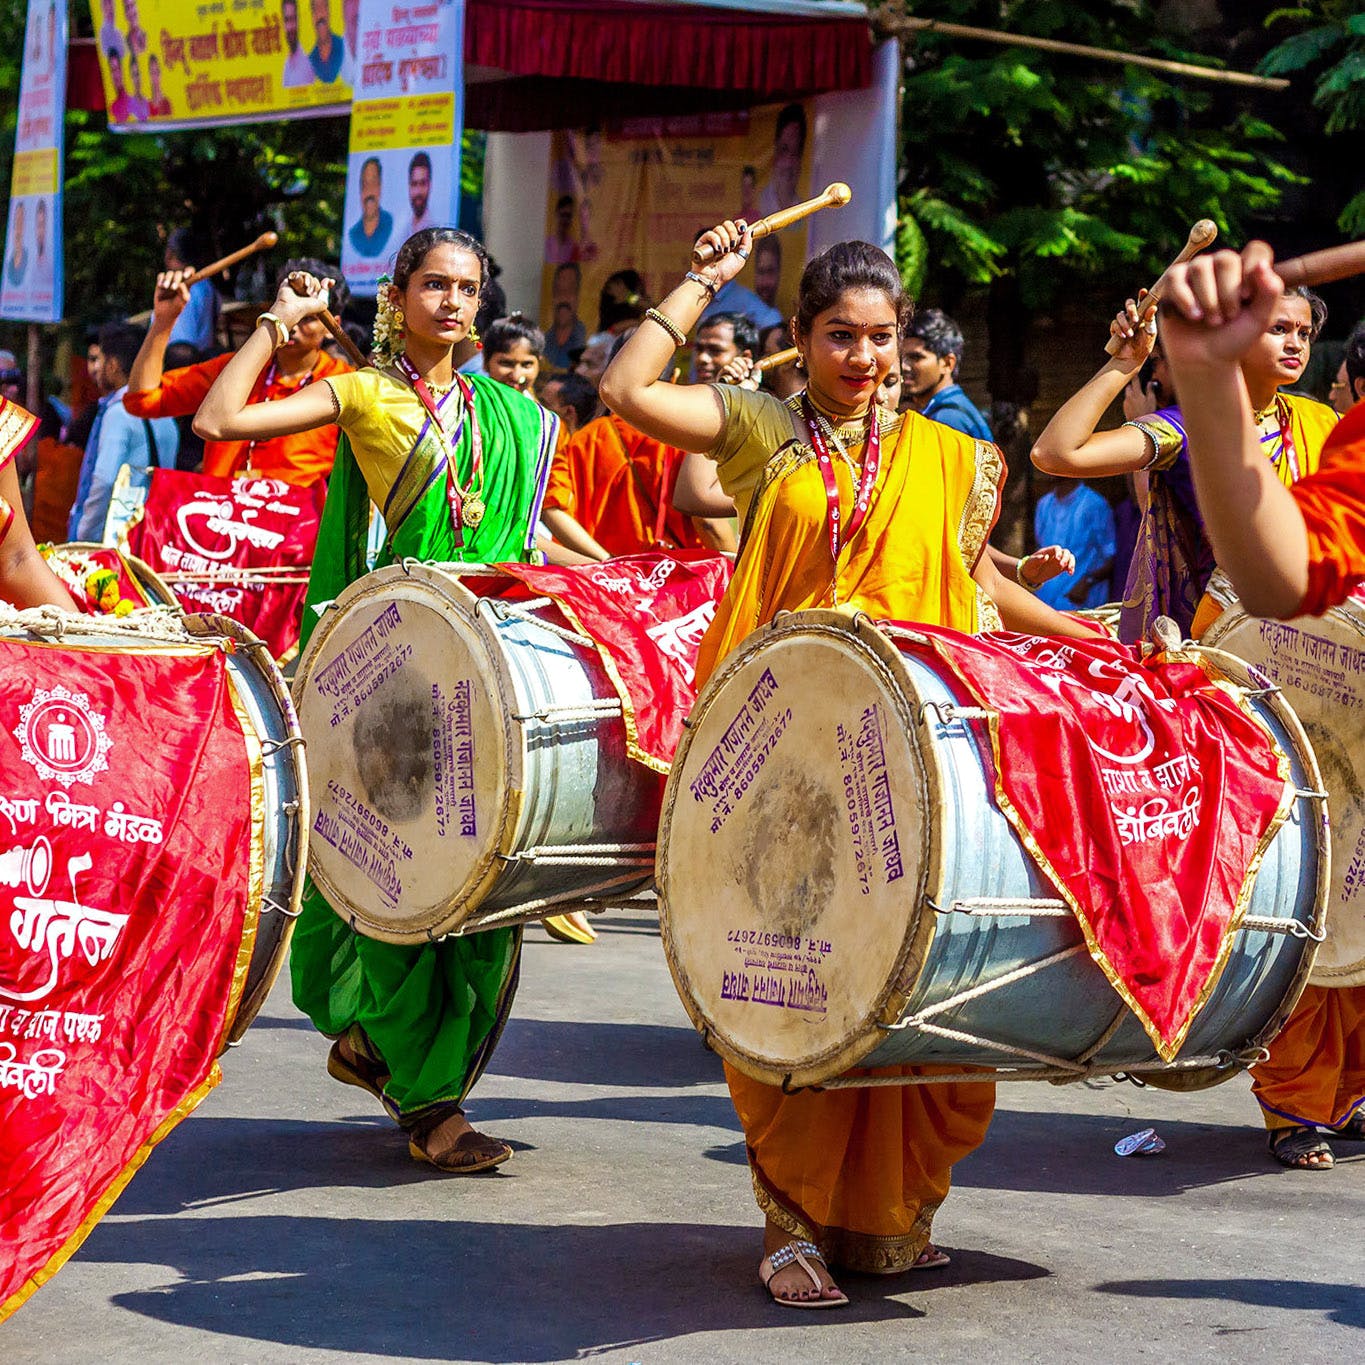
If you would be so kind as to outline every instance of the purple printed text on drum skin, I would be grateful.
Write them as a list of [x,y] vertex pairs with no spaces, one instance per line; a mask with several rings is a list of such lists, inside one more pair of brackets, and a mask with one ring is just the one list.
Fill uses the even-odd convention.
[[875,703],[864,709],[856,736],[841,723],[836,731],[841,765],[844,772],[845,803],[850,825],[861,895],[871,893],[871,859],[879,854],[886,883],[900,879],[904,872],[884,747],[880,706]]
[[458,812],[460,837],[477,837],[477,818],[474,791],[475,748],[472,717],[472,682],[461,678],[454,686],[451,700],[447,702],[439,684],[432,684],[433,783],[437,834],[444,837],[451,812]]
[[761,1004],[819,1014],[827,1013],[828,989],[813,970],[802,976],[776,975],[743,971],[723,972],[721,998],[742,1003]]
[[315,691],[332,699],[334,707],[329,724],[335,728],[413,655],[412,645],[406,645],[394,651],[386,644],[388,637],[403,621],[397,602],[390,602],[354,641],[314,674],[309,682]]
[[717,833],[737,807],[793,718],[791,707],[780,712],[764,714],[779,688],[771,670],[766,669],[705,761],[698,776],[688,787],[695,801],[712,801],[713,820],[710,833]]
[[1268,656],[1257,665],[1275,683],[1347,708],[1360,709],[1365,703],[1361,688],[1361,676],[1365,671],[1365,650],[1303,632],[1285,623],[1274,621],[1260,621],[1258,630],[1268,649]]

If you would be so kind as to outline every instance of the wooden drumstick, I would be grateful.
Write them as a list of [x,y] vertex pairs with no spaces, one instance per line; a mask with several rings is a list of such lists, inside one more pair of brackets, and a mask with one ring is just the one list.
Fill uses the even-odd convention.
[[196,271],[185,280],[184,284],[188,287],[217,275],[244,259],[261,251],[271,249],[278,243],[278,234],[272,230],[263,233],[250,244]]
[[1295,257],[1275,264],[1273,268],[1287,288],[1302,286],[1314,287],[1330,283],[1365,272],[1365,239]]
[[[825,208],[846,205],[852,199],[852,191],[847,184],[836,182],[828,186],[820,196],[777,211],[749,225],[753,241],[775,232],[779,231]],[[710,246],[697,247],[696,256],[697,263],[705,264],[716,258],[716,253]]]
[[761,373],[774,369],[780,368],[796,360],[799,354],[798,348],[793,346],[764,357],[757,362],[754,367],[755,372]]
[[369,362],[347,333],[341,323],[330,310],[324,309],[318,316],[351,362],[358,369],[365,368]]
[[[1218,231],[1215,223],[1208,219],[1201,219],[1192,226],[1185,245],[1171,264],[1151,287],[1139,305],[1139,324],[1146,324],[1158,306],[1171,269],[1186,262],[1216,240]],[[1111,336],[1104,348],[1110,356],[1117,354],[1125,342],[1123,337]]]

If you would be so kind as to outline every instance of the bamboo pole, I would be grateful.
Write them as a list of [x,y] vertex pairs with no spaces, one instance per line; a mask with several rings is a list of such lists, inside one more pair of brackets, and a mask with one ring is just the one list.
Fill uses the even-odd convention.
[[1091,59],[1114,64],[1139,66],[1167,74],[1268,91],[1279,91],[1289,88],[1289,80],[1121,52],[1063,41],[898,14],[888,5],[872,15],[873,27],[879,34],[890,37],[905,37],[927,32],[935,32],[954,37],[985,41]]

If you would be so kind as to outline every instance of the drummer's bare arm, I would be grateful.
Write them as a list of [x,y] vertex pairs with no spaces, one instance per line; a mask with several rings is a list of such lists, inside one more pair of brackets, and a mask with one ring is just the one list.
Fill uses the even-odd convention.
[[546,564],[558,567],[574,567],[598,562],[596,559],[580,554],[550,538],[539,534],[536,538],[536,547],[544,553]]
[[[222,371],[205,398],[193,423],[195,432],[206,440],[260,440],[295,434],[335,422],[339,411],[336,397],[328,382],[306,385],[288,397],[268,403],[248,405],[253,387],[275,352],[279,338],[277,327],[263,315],[263,320]],[[278,317],[286,335],[300,319],[321,312],[327,305],[329,281],[318,281],[312,276],[297,271],[282,283],[271,311]]]
[[681,462],[673,493],[672,504],[675,509],[689,516],[704,518],[723,518],[735,516],[735,504],[721,486],[714,462],[705,454],[687,453]]
[[19,608],[53,605],[71,612],[79,610],[70,595],[37,549],[24,513],[17,473],[11,460],[0,473],[0,494],[13,511],[13,519],[0,544],[0,597]]
[[737,553],[738,541],[732,521],[726,517],[693,517],[692,522],[695,530],[704,544],[716,553],[733,555]]
[[1032,463],[1041,471],[1060,477],[1086,478],[1135,472],[1148,464],[1152,453],[1147,436],[1137,428],[1124,426],[1100,433],[1096,429],[1110,405],[1122,393],[1151,353],[1156,333],[1139,322],[1137,303],[1129,298],[1124,309],[1111,321],[1110,332],[1122,342],[1119,353],[1107,361],[1095,375],[1059,409],[1040,435],[1031,452]]
[[155,287],[151,323],[130,371],[128,388],[132,393],[155,389],[160,385],[163,374],[165,352],[175,324],[188,302],[189,290],[185,282],[193,272],[189,268],[159,273]]
[[[716,447],[724,433],[724,411],[718,395],[710,385],[672,385],[659,379],[680,343],[662,323],[647,317],[622,347],[602,377],[599,391],[604,404],[635,428],[660,441],[690,451],[710,451]],[[687,278],[659,304],[657,310],[683,337],[693,329],[716,292],[743,269],[752,243],[748,230],[729,220],[701,236],[697,245],[707,244],[717,252],[717,258],[706,264],[692,260],[691,271],[706,281],[705,285]]]
[[1092,639],[1099,633],[1095,627],[1074,616],[1054,610],[1017,583],[1007,578],[999,572],[990,554],[982,552],[973,573],[973,578],[994,602],[1006,629],[1024,634]]
[[1200,257],[1171,271],[1163,303],[1163,348],[1181,394],[1196,494],[1217,563],[1231,579],[1246,610],[1255,616],[1286,617],[1295,615],[1308,587],[1308,537],[1302,513],[1261,451],[1251,403],[1239,363],[1245,352],[1265,334],[1284,287],[1273,269],[1273,254],[1265,242],[1251,242],[1240,255],[1227,250]]
[[582,562],[601,562],[610,558],[610,553],[567,511],[561,508],[545,508],[542,513],[541,520],[560,545],[567,548],[582,557]]

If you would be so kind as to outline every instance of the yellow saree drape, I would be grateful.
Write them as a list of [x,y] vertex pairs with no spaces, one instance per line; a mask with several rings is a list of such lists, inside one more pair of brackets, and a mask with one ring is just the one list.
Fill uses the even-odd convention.
[[[977,586],[970,575],[995,519],[1005,465],[998,449],[911,413],[883,435],[883,466],[864,526],[841,551],[836,575],[832,570],[826,528],[826,493],[810,448],[791,444],[769,461],[752,507],[735,576],[701,649],[697,673],[699,685],[738,641],[782,611],[846,604],[877,617],[916,620],[975,632],[981,619]],[[929,1241],[933,1214],[948,1193],[952,1165],[983,1141],[994,1107],[994,1084],[983,1082],[785,1093],[726,1067],[730,1093],[744,1131],[756,1198],[765,1215],[791,1233],[817,1242],[831,1262],[855,1271],[892,1272],[911,1266]],[[835,462],[844,525],[854,502],[851,470]],[[720,464],[722,484],[732,459]],[[932,1069],[903,1068],[908,1075]]]

